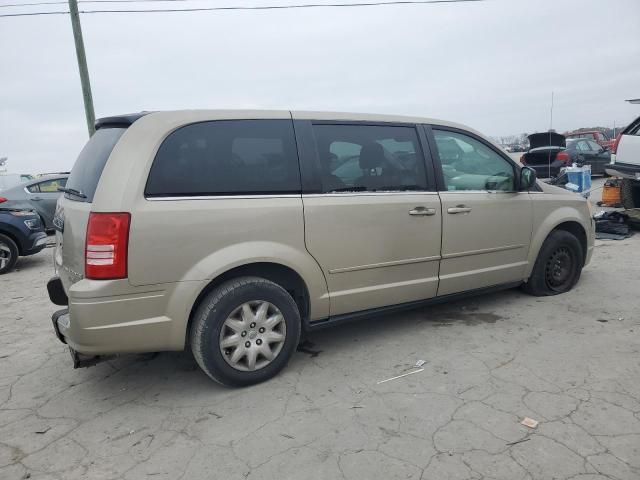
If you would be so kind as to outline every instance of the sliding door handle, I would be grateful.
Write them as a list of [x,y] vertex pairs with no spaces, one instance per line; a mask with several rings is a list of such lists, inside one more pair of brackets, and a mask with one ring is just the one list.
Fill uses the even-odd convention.
[[421,206],[418,206],[408,212],[410,214],[408,215],[417,216],[432,216],[436,214],[436,209],[434,208],[429,208]]
[[448,208],[447,211],[449,214],[453,214],[468,213],[472,211],[471,207],[467,207],[463,205],[459,205],[455,207]]

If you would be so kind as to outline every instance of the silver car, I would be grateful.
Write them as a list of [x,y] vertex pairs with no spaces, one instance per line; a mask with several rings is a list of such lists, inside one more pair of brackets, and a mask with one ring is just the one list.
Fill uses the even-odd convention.
[[39,215],[46,231],[54,229],[53,222],[53,218],[55,213],[56,203],[61,193],[57,188],[63,188],[66,184],[68,174],[62,174],[43,177],[23,183],[0,192],[0,206],[7,208],[17,208],[35,210]]

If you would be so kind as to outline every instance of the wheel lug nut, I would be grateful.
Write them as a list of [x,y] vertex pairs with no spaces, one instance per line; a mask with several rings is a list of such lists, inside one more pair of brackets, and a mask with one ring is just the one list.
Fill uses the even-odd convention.
[[262,326],[259,330],[260,333],[264,333],[265,332],[265,328],[263,327]]
[[262,344],[262,340],[261,339],[257,339],[256,342],[257,345],[261,345]]
[[242,337],[245,337],[247,334],[246,330],[245,332],[244,330],[241,334]]
[[254,328],[256,325],[256,323],[254,322],[250,324],[250,328]]
[[248,348],[251,346],[251,342],[247,341],[246,343],[245,341],[245,347]]

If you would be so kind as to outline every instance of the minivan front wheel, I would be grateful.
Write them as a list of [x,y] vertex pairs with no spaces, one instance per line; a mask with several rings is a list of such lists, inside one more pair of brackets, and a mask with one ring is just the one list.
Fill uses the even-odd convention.
[[572,233],[562,230],[556,230],[549,235],[543,244],[536,260],[531,276],[523,288],[526,292],[536,296],[546,296],[564,293],[572,289],[579,279],[583,265],[583,249],[578,239]]
[[225,282],[207,295],[196,310],[191,331],[191,346],[195,359],[204,372],[219,383],[229,386],[246,386],[264,381],[276,375],[287,363],[297,346],[301,329],[300,315],[296,303],[286,290],[271,281],[257,277],[242,277]]

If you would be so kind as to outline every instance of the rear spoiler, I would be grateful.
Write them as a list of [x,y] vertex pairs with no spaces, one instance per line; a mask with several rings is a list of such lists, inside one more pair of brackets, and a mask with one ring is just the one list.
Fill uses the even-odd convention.
[[95,129],[98,130],[102,128],[127,128],[135,122],[144,116],[152,112],[148,111],[138,112],[139,113],[126,114],[108,117],[98,118],[95,123]]

